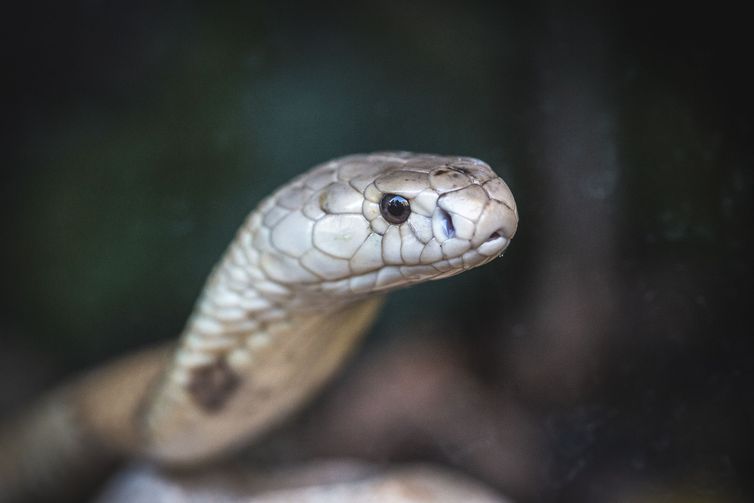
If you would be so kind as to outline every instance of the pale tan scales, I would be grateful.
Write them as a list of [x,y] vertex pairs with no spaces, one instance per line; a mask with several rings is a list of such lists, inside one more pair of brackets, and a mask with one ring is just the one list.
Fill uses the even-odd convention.
[[[20,494],[31,486],[47,489],[60,482],[56,458],[83,464],[82,456],[112,452],[146,456],[166,464],[192,464],[242,446],[310,397],[337,368],[375,318],[385,292],[415,283],[450,276],[487,262],[504,252],[519,223],[516,205],[506,184],[484,163],[475,159],[399,152],[347,156],[312,168],[265,199],[248,217],[211,274],[176,348],[161,348],[121,359],[59,390],[2,439],[6,442],[0,455],[0,499]],[[64,453],[51,452],[47,459],[25,450],[30,437],[38,443],[42,436],[52,451],[59,443]],[[57,438],[66,427],[75,433],[67,443]],[[57,419],[48,419],[54,411],[68,411]]]

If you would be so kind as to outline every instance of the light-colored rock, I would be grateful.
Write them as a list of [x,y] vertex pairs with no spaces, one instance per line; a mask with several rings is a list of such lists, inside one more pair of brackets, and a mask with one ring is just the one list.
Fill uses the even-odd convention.
[[423,503],[431,502],[448,503],[505,503],[511,501],[497,495],[489,488],[465,476],[447,469],[426,465],[408,465],[383,469],[371,465],[350,461],[320,461],[296,467],[268,470],[243,468],[236,466],[215,468],[195,474],[191,473],[174,474],[163,472],[146,463],[134,464],[124,469],[109,483],[96,501],[100,503],[285,503],[289,502],[312,503]]

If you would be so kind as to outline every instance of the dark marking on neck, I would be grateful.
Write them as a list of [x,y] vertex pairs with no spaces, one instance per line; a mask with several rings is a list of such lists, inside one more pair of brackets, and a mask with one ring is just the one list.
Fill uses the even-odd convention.
[[198,406],[208,413],[215,413],[221,410],[224,405],[240,384],[240,379],[228,365],[224,358],[219,358],[214,363],[193,369],[188,387],[188,392]]

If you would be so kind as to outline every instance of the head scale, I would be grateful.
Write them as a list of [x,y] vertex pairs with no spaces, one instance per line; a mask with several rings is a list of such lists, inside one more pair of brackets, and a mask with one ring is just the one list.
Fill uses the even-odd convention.
[[484,162],[471,158],[391,152],[343,157],[315,167],[275,193],[261,204],[246,226],[251,232],[252,255],[266,278],[299,295],[311,298],[311,294],[325,297],[358,295],[400,287],[421,281],[450,276],[488,262],[503,252],[517,230],[518,216],[514,199],[506,184]]

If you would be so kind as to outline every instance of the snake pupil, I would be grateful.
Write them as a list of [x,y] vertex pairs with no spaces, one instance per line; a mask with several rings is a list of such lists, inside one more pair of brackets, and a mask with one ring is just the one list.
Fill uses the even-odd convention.
[[404,197],[394,194],[386,194],[382,199],[380,206],[382,217],[391,224],[400,224],[406,221],[411,213],[409,201]]

